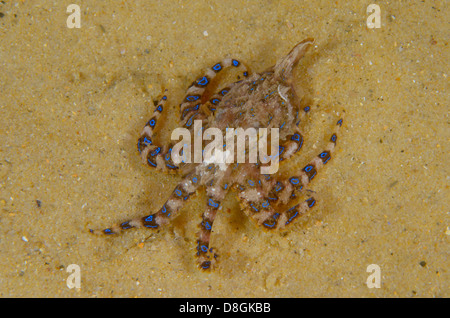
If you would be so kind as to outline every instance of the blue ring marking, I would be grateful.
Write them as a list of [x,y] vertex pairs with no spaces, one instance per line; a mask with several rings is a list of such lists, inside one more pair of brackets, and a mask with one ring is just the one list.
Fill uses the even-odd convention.
[[155,164],[151,161],[150,160],[150,159],[146,160],[148,161],[148,163],[154,167],[158,166]]
[[133,226],[129,225],[129,221],[125,222],[124,222],[120,224],[120,227],[125,230],[130,228]]
[[325,164],[329,161],[331,157],[328,152],[323,152],[318,156],[321,158],[326,158],[327,154],[328,156],[328,157],[324,162],[323,160],[323,164]]
[[193,183],[197,183],[197,181],[198,181],[196,177],[193,177],[192,180]]
[[215,71],[220,71],[222,68],[221,64],[219,63],[218,63],[211,68]]
[[220,99],[216,98],[210,100],[213,105],[217,105],[220,101]]
[[267,201],[269,200],[266,200],[266,201],[262,203],[262,207],[265,208],[271,204]]
[[160,153],[161,149],[161,147],[156,148],[153,152],[150,153],[150,154],[152,157],[155,156]]
[[151,127],[154,127],[156,123],[155,119],[151,119],[148,123]]
[[257,212],[259,212],[259,210],[252,204],[249,205]]
[[188,127],[192,125],[193,119],[197,114],[198,116],[198,112],[194,114],[193,114],[186,123],[186,125],[185,123],[186,127]]
[[299,179],[295,177],[292,177],[289,179],[290,183],[295,185],[299,183],[300,181]]
[[162,99],[163,100],[167,100],[167,96],[163,96]]
[[254,185],[255,187],[255,184],[252,180],[248,180],[248,184],[253,187]]
[[102,231],[106,234],[113,234],[112,230],[109,228]]
[[[271,217],[274,221],[275,220],[278,218],[279,214],[280,213],[277,213],[275,214]],[[268,227],[273,227],[277,224],[276,223],[275,221],[272,225],[270,225],[266,223],[263,224]]]
[[166,162],[167,161],[170,160],[172,148],[169,148],[169,149],[165,157]]
[[159,106],[155,109],[159,112],[162,112],[163,108],[162,105],[157,105]]
[[[312,198],[309,199],[305,201],[309,204],[308,205],[309,209],[310,208],[314,206],[316,201]],[[309,201],[313,201],[310,203],[308,203]]]
[[174,192],[177,196],[181,196],[182,194],[181,190],[177,189],[176,188]]
[[274,223],[270,225],[266,223],[263,224],[267,227],[273,228],[271,227],[273,227],[277,224],[276,223],[275,221]]
[[277,182],[277,187],[275,189],[276,192],[280,191],[282,188],[282,186],[280,182]]
[[[153,215],[150,215],[143,220],[146,222],[152,222],[153,220]],[[152,228],[156,228],[158,227],[157,223],[156,225],[144,224],[145,227]]]
[[166,204],[165,203],[161,209],[161,213],[163,213],[163,214],[167,212]]
[[296,152],[300,150],[302,147],[303,143],[303,139],[301,139],[301,141],[297,150],[296,151]]
[[207,221],[205,221],[203,225],[204,225],[204,226],[207,230],[211,230],[212,228],[209,222]]
[[203,78],[198,79],[197,84],[203,86],[207,85],[209,82],[208,78],[205,76],[201,77]]
[[228,93],[228,90],[224,89],[221,91],[220,90],[220,94],[223,96]]
[[206,253],[207,251],[208,253],[208,249],[207,246],[203,245],[201,245],[198,247],[202,250],[201,251]]
[[285,224],[287,224],[291,222],[294,218],[298,216],[298,211],[296,211],[296,213],[290,218],[288,220]]
[[208,205],[214,207],[214,208],[218,208],[219,207],[219,203],[213,202],[215,201],[210,198],[208,201]]
[[[303,170],[307,173],[311,171],[313,168],[313,166],[311,165],[307,165]],[[313,175],[309,176],[309,180],[311,181],[315,176],[316,175],[316,171],[315,170]]]
[[187,108],[183,111],[182,116],[182,118],[183,120],[187,113],[189,113],[192,109],[191,108]]
[[210,266],[211,262],[210,261],[206,261],[202,263],[201,267],[204,269],[208,269]]
[[190,95],[186,97],[186,100],[189,101],[195,101],[199,99],[201,97],[197,95]]
[[305,108],[304,106],[304,111],[307,112],[311,111],[310,110],[310,106],[306,106]]
[[151,144],[152,144],[152,140],[147,138],[148,137],[144,137],[144,142],[146,145]]
[[337,137],[334,133],[331,138],[331,139],[332,142],[336,142],[337,138]]
[[291,137],[291,141],[292,140],[300,141],[301,139],[301,135],[297,133],[296,133]]
[[234,59],[232,61],[232,65],[236,67],[239,66],[240,62]]

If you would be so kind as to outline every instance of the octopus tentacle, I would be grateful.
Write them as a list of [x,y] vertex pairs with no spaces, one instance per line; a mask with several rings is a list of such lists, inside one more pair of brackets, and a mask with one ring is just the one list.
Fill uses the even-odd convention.
[[214,263],[217,257],[217,254],[213,252],[213,249],[209,247],[210,240],[210,236],[212,231],[214,221],[223,197],[214,197],[208,196],[207,201],[207,206],[202,216],[202,221],[200,224],[200,230],[197,235],[198,235],[197,246],[197,255],[199,267],[205,270],[209,269]]
[[148,228],[155,229],[169,222],[169,220],[175,217],[177,213],[182,207],[192,194],[196,192],[201,183],[200,177],[193,173],[192,173],[187,176],[178,184],[162,207],[155,213],[145,216],[132,219],[112,226],[103,230],[94,230],[90,229],[90,232],[94,234],[104,234],[108,235],[113,234],[118,234],[128,229],[144,227]]
[[301,192],[311,181],[316,175],[318,170],[324,166],[329,160],[337,142],[337,133],[343,122],[341,118],[337,122],[337,127],[335,131],[332,135],[328,144],[322,152],[308,163],[299,173],[287,179],[282,180],[278,180],[269,176],[260,179],[257,186],[252,180],[249,180],[250,187],[241,185],[242,190],[239,194],[240,200],[246,214],[257,222],[267,228],[281,228],[288,224],[295,218],[306,213],[311,208],[315,205],[316,199],[310,198],[286,211],[278,213],[279,207],[288,204],[297,197],[296,192]]
[[301,133],[299,127],[295,126],[293,134],[287,136],[286,139],[282,145],[280,145],[279,150],[279,160],[280,162],[284,160],[288,159],[298,152],[301,149],[303,145],[303,137]]
[[161,146],[154,143],[153,136],[157,123],[161,116],[163,111],[166,107],[167,100],[167,96],[165,93],[161,98],[156,107],[151,118],[146,124],[143,129],[137,143],[137,147],[143,161],[153,168],[166,171],[175,171],[179,169],[179,166],[172,161],[171,154],[172,145],[166,146]]
[[[226,58],[207,69],[204,75],[194,81],[188,89],[182,103],[180,104],[181,120],[187,122],[193,115],[201,113],[199,108],[202,103],[202,97],[205,92],[207,87],[216,76],[220,72],[224,69],[230,67],[238,67],[242,65],[238,60],[230,58]],[[248,76],[248,71],[245,69],[243,73],[245,77]]]
[[287,203],[287,202],[295,197],[294,191],[300,191],[306,187],[317,174],[318,170],[322,168],[330,159],[336,145],[338,132],[343,122],[342,118],[337,121],[335,132],[331,136],[327,146],[326,145],[325,149],[309,162],[299,173],[295,174],[288,179],[281,182],[283,188],[278,195],[274,192],[276,188],[276,184],[271,190],[274,196],[281,197],[283,203]]

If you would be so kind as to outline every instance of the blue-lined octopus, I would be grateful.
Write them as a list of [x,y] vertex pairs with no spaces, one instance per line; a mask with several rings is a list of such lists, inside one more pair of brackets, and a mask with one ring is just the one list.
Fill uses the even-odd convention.
[[[206,270],[212,268],[218,255],[210,247],[210,239],[216,214],[221,210],[221,203],[229,190],[235,191],[245,214],[263,228],[269,230],[284,228],[293,221],[309,212],[316,203],[314,197],[310,196],[299,204],[296,199],[331,157],[337,141],[337,130],[342,124],[342,118],[337,121],[336,129],[325,148],[302,169],[294,173],[288,178],[284,178],[277,174],[261,174],[260,167],[265,163],[239,163],[220,165],[208,162],[175,164],[171,154],[174,142],[165,145],[159,144],[153,138],[154,131],[168,101],[165,94],[156,106],[152,116],[145,126],[137,143],[137,147],[143,161],[152,168],[181,174],[182,178],[162,207],[156,212],[115,225],[103,230],[89,230],[93,233],[112,235],[133,228],[145,227],[155,229],[163,226],[176,216],[187,200],[201,187],[205,187],[207,196],[206,205],[199,228],[196,253],[199,268]],[[309,107],[300,108],[300,99],[295,93],[292,82],[292,72],[294,67],[313,43],[313,39],[308,38],[298,44],[272,67],[261,73],[250,73],[238,60],[229,58],[225,59],[211,67],[188,88],[180,109],[182,127],[193,130],[193,120],[202,120],[202,128],[217,127],[224,131],[228,128],[279,128],[279,136],[280,144],[277,156],[281,162],[290,158],[302,148],[303,140],[299,125],[304,115],[309,111]],[[242,78],[238,77],[238,81],[222,87],[216,94],[209,94],[207,88],[224,68],[243,68]],[[203,140],[203,148],[207,144]]]

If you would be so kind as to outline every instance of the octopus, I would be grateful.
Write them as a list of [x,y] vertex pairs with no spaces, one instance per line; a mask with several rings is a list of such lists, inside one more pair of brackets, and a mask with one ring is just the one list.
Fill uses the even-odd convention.
[[[117,224],[103,230],[90,230],[93,234],[112,235],[135,228],[159,229],[175,218],[189,198],[202,188],[206,188],[206,207],[202,215],[197,236],[196,258],[200,269],[207,270],[215,267],[218,255],[210,246],[210,242],[214,221],[218,212],[222,210],[221,204],[229,190],[236,193],[242,211],[260,227],[269,231],[282,229],[309,213],[316,204],[316,200],[305,188],[316,176],[318,171],[329,162],[337,141],[338,128],[343,124],[342,118],[338,119],[335,129],[323,151],[309,161],[303,169],[295,171],[288,177],[282,177],[280,173],[262,173],[262,167],[267,166],[269,162],[257,158],[256,162],[232,163],[219,163],[209,160],[199,162],[177,161],[173,152],[175,141],[164,144],[155,142],[155,129],[167,105],[168,100],[166,90],[156,105],[152,116],[143,129],[137,143],[137,147],[143,162],[153,169],[180,174],[181,180],[158,211]],[[301,107],[301,98],[296,94],[293,84],[293,69],[313,43],[313,39],[309,38],[300,42],[285,56],[278,60],[276,64],[263,72],[251,74],[241,62],[232,58],[227,58],[213,65],[190,85],[180,106],[180,125],[195,135],[193,122],[201,123],[202,130],[212,126],[225,133],[229,128],[265,128],[270,129],[277,128],[279,141],[278,148],[269,156],[278,158],[280,163],[289,159],[299,152],[303,144],[303,137],[299,126],[311,106]],[[217,75],[227,68],[240,68],[238,80],[230,84],[219,86],[216,82],[217,92],[210,92],[207,88],[220,78]],[[205,137],[200,143],[203,148],[209,144]],[[302,193],[306,194],[301,202],[297,199]]]

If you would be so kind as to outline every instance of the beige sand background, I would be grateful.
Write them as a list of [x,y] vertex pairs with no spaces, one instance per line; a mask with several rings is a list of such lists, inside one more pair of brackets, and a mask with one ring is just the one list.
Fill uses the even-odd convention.
[[[447,1],[376,1],[381,10],[381,29],[368,29],[366,25],[368,1],[239,1],[3,1],[0,5],[0,273],[0,295],[4,297],[420,297],[449,297],[449,147],[448,106],[449,14]],[[166,87],[170,92],[170,109],[161,138],[167,140],[167,132],[176,126],[178,106],[188,85],[212,64],[227,56],[239,58],[257,72],[266,69],[305,37],[315,37],[316,45],[295,71],[296,84],[310,101],[313,109],[302,127],[307,141],[296,162],[299,168],[322,148],[332,130],[334,121],[344,108],[346,115],[336,155],[309,187],[320,197],[313,214],[291,226],[286,233],[266,233],[244,217],[233,194],[229,195],[216,221],[212,243],[221,255],[218,269],[206,274],[195,268],[196,231],[205,203],[204,190],[191,200],[173,224],[157,232],[141,229],[116,237],[96,237],[88,233],[88,228],[100,228],[159,209],[181,178],[152,171],[140,162],[135,143],[153,108],[152,103]],[[73,2],[81,6],[81,29],[68,29],[66,7]],[[68,289],[66,282],[70,263],[81,266],[81,289]],[[381,271],[381,288],[367,288],[368,265],[377,263]]]

